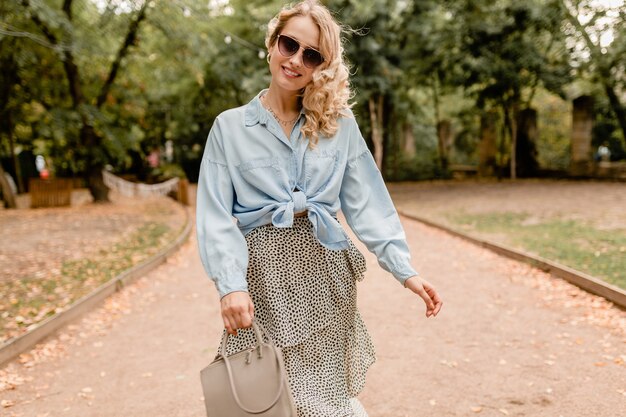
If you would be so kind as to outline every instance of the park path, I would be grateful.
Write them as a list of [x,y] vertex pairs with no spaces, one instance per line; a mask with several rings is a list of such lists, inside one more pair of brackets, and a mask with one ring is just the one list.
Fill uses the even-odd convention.
[[[436,285],[445,302],[439,317],[426,319],[421,301],[378,267],[374,257],[367,252],[368,272],[359,287],[359,306],[373,338],[379,358],[369,371],[367,385],[360,397],[371,417],[474,416],[616,417],[626,415],[626,314],[597,297],[592,296],[545,274],[408,219],[403,219],[415,264],[422,275]],[[0,393],[1,416],[200,417],[204,415],[198,371],[212,360],[222,330],[217,294],[202,270],[193,236],[175,257],[112,298],[102,307],[63,331],[49,343],[5,369],[17,387]]]

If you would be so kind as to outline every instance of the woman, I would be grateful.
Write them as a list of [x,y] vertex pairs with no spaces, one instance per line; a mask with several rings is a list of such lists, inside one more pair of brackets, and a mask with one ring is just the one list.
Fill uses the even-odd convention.
[[361,280],[365,269],[364,257],[350,241],[336,217],[341,208],[351,229],[377,257],[381,266],[425,301],[427,317],[438,315],[442,303],[433,286],[417,275],[410,263],[410,257],[403,230],[383,181],[350,110],[348,75],[340,39],[341,29],[327,9],[315,1],[308,0],[282,10],[269,24],[266,41],[272,83],[245,106],[223,112],[216,119],[209,135],[202,162],[198,189],[197,230],[201,258],[208,275],[214,280],[221,299],[221,311],[226,331],[231,334],[227,348],[229,355],[253,344],[254,336],[250,328],[253,317],[260,322],[283,351],[289,382],[299,417],[368,416],[356,398],[364,386],[366,370],[375,360],[373,346],[356,306],[356,281]]

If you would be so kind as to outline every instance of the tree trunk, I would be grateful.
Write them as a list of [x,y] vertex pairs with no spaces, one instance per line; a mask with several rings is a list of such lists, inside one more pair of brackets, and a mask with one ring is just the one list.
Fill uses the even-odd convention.
[[[6,81],[0,87],[0,132],[4,131],[8,138],[10,155],[13,172],[15,173],[15,179],[17,184],[18,192],[23,193],[26,191],[19,163],[15,151],[13,135],[13,125],[11,108],[9,103],[13,86],[19,83],[20,79],[17,72],[17,65],[13,56],[10,52],[0,63],[0,70],[2,73],[2,78]],[[15,46],[16,42],[12,39],[8,40],[3,39],[0,43],[0,48],[8,51],[15,50]]]
[[497,165],[496,157],[497,153],[497,137],[496,124],[498,117],[497,111],[488,111],[481,114],[480,128],[481,136],[479,146],[479,159],[478,174],[483,177],[488,176],[492,176],[495,174]]
[[85,144],[86,149],[90,149],[88,158],[85,178],[88,187],[96,203],[102,202],[103,203],[109,202],[109,189],[105,184],[103,179],[102,172],[104,165],[99,158],[95,154],[96,146],[101,146],[101,139],[97,134],[92,126],[86,124],[81,128],[80,135],[81,143]]
[[374,147],[374,159],[378,168],[382,171],[383,151],[383,109],[383,96],[379,93],[376,97],[372,95],[368,100],[370,116],[372,136],[372,140]]
[[15,172],[16,179],[18,191],[20,193],[25,193],[26,189],[23,178],[19,161],[15,152],[15,148],[13,138],[13,131],[12,120],[10,111],[8,111],[6,116],[7,130],[7,134],[9,142],[10,153],[12,164],[13,171]]
[[529,177],[536,176],[538,171],[539,165],[537,159],[537,155],[536,144],[538,139],[537,120],[537,111],[531,108],[525,108],[519,112],[517,119],[517,133],[516,160],[517,169],[516,172],[519,177]]
[[517,147],[517,104],[504,104],[505,123],[510,139],[511,139],[509,148],[510,158],[510,178],[514,181],[517,177],[517,157],[516,153]]
[[511,155],[510,176],[513,181],[517,178],[517,115],[516,109],[514,106],[509,114],[509,123],[511,139],[510,149]]
[[3,198],[6,203],[8,208],[16,208],[16,204],[15,197],[9,183],[6,178],[4,170],[0,164],[0,189],[2,190]]
[[592,151],[591,146],[593,122],[593,97],[589,96],[580,96],[573,101],[571,145],[570,174],[574,176],[586,176],[590,174],[591,170],[591,159]]
[[437,129],[438,145],[440,161],[440,165],[443,172],[445,172],[448,170],[449,160],[449,151],[451,147],[453,134],[452,130],[452,126],[450,120],[444,119],[437,123]]
[[413,126],[409,122],[405,120],[403,124],[403,144],[402,149],[405,155],[409,157],[413,157],[416,152],[415,141],[415,137],[413,131]]

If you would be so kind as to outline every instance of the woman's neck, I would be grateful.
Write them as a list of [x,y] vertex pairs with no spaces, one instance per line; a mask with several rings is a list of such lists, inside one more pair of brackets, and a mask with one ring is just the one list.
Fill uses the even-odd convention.
[[265,101],[272,109],[272,110],[280,115],[292,115],[300,112],[300,105],[299,94],[296,92],[288,92],[280,89],[270,84],[268,91],[265,94]]

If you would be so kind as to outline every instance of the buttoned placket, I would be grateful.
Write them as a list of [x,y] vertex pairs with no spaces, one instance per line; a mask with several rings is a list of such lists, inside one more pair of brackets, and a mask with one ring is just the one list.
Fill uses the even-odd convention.
[[302,134],[300,131],[304,116],[304,112],[302,111],[293,126],[290,133],[290,137],[288,139],[283,130],[273,115],[266,109],[262,105],[259,98],[257,110],[259,113],[259,122],[264,125],[269,132],[279,140],[290,148],[291,152],[291,159],[290,164],[291,166],[289,180],[292,192],[297,190],[304,191],[304,185],[300,181],[304,155],[305,151],[306,141],[302,140]]

